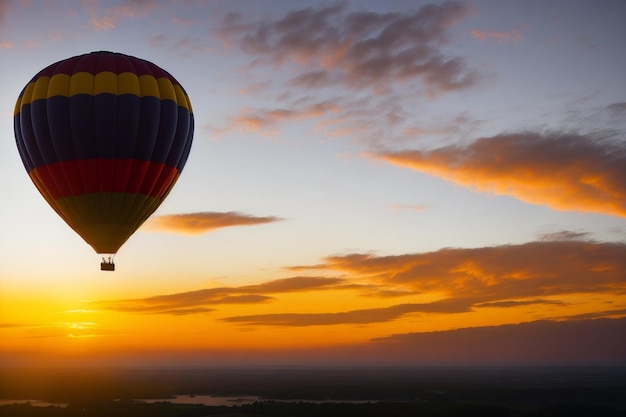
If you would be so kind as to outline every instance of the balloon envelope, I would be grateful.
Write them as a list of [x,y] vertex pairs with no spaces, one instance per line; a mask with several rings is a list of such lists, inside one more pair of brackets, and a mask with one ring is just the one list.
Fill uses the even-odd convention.
[[194,121],[191,105],[187,93],[174,77],[151,62],[119,53],[102,51],[73,57],[53,64],[36,74],[19,95],[14,111],[14,128],[18,150],[30,178],[51,207],[98,253],[114,254],[164,200],[176,182],[187,160],[193,139]]

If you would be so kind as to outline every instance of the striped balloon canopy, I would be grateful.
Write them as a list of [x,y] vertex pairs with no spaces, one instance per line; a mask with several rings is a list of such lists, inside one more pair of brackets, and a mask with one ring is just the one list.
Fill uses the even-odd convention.
[[[167,72],[151,62],[119,53],[99,51],[70,58],[54,63],[36,74],[20,93],[14,111],[14,130],[19,153],[31,180],[48,203],[97,253],[112,256],[161,204],[176,182],[187,160],[192,143],[194,120],[188,95],[178,81]],[[102,269],[115,269],[108,260],[102,263]]]

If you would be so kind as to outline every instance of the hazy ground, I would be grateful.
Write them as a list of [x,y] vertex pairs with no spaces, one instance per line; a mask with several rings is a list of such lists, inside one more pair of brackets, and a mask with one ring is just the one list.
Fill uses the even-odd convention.
[[[368,415],[439,415],[558,416],[562,415],[611,416],[626,415],[626,367],[533,367],[485,368],[433,367],[411,368],[252,368],[123,369],[48,369],[0,368],[0,399],[27,399],[69,404],[64,408],[0,405],[0,416],[149,415],[186,415],[190,416],[213,415]],[[328,404],[284,404],[271,402],[227,407],[135,403],[135,399],[168,398],[174,395],[259,396],[263,400],[295,400],[307,402],[330,400],[345,402],[364,400],[378,403]]]

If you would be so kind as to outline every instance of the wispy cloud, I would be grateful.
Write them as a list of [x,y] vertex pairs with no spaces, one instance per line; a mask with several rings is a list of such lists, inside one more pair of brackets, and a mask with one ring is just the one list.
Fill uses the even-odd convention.
[[286,122],[314,118],[318,118],[330,112],[337,112],[341,109],[333,100],[325,100],[320,102],[308,103],[298,103],[286,108],[270,108],[262,109],[246,108],[242,109],[241,113],[232,120],[230,126],[225,130],[236,129],[246,131],[262,131],[269,134],[276,134],[276,125],[281,122]]
[[[356,254],[328,257],[324,263],[311,266],[307,269],[333,271],[347,277],[354,282],[376,282],[372,288],[362,288],[362,295],[375,297],[380,300],[401,296],[426,294],[437,295],[440,299],[426,303],[407,303],[375,308],[319,313],[278,313],[227,317],[224,321],[243,325],[296,326],[379,323],[396,320],[410,314],[442,314],[465,313],[485,308],[521,308],[533,306],[553,307],[560,310],[570,305],[558,298],[574,294],[613,294],[626,292],[626,244],[571,240],[548,240],[524,244],[470,249],[443,249],[433,252],[392,256],[377,256],[370,254]],[[296,266],[295,270],[304,270],[308,267]]]
[[157,231],[162,231],[174,233],[193,234],[198,234],[203,233],[221,228],[236,226],[249,226],[270,223],[280,221],[283,219],[273,216],[261,217],[235,212],[198,212],[193,213],[166,215],[157,216],[149,221],[146,225],[146,230]]
[[259,57],[257,63],[264,62],[273,65],[295,64],[302,70],[290,80],[292,84],[305,88],[317,88],[339,84],[354,89],[370,89],[379,90],[410,79],[420,80],[432,94],[469,87],[477,81],[477,75],[469,69],[461,57],[450,57],[444,54],[441,49],[448,39],[448,29],[474,11],[464,3],[446,2],[440,4],[428,4],[413,13],[381,13],[370,11],[347,12],[345,2],[323,7],[311,7],[290,11],[280,18],[251,21],[238,14],[231,13],[224,17],[215,34],[227,45],[236,45],[248,54]]
[[[231,117],[225,126],[206,126],[216,136],[242,131],[253,132],[265,136],[278,135],[282,123],[312,121],[316,135],[323,134],[326,138],[348,137],[371,148],[397,141],[420,140],[425,136],[458,134],[459,126],[428,125],[415,119],[416,98],[434,98],[444,94],[471,88],[482,82],[484,76],[472,67],[457,53],[447,49],[454,25],[473,14],[473,8],[464,3],[456,2],[423,5],[409,11],[386,13],[353,8],[343,2],[326,6],[318,5],[292,10],[277,16],[258,19],[239,13],[227,13],[215,28],[215,35],[224,43],[227,52],[234,48],[250,57],[241,68],[247,79],[240,91],[255,94],[268,104],[260,106],[247,106]],[[274,95],[257,88],[268,85],[270,79]],[[324,100],[315,99],[321,94],[326,95]]]
[[589,239],[589,233],[585,232],[577,232],[567,230],[563,230],[559,231],[539,234],[539,239],[543,241],[555,241],[574,240]]
[[459,248],[447,248],[432,252],[387,256],[376,256],[372,254],[355,254],[328,257],[320,264],[311,266],[309,270],[327,270],[349,275],[354,278],[367,279],[382,285],[390,285],[411,290],[417,294],[424,293],[440,294],[444,297],[472,297],[477,304],[491,302],[529,300],[573,294],[610,293],[626,291],[626,244],[570,240],[564,241],[539,241],[522,244],[467,249]]
[[598,213],[626,217],[626,144],[622,141],[595,135],[554,132],[542,133],[505,134],[478,139],[466,146],[453,145],[430,150],[406,150],[376,153],[375,157],[396,165],[406,167],[451,181],[474,190],[512,196],[528,203],[545,205],[554,209]]
[[562,301],[554,300],[534,299],[532,300],[515,300],[497,301],[477,304],[476,307],[486,307],[505,308],[509,308],[522,306],[537,305],[554,305],[561,306],[566,304]]
[[91,306],[100,309],[132,313],[151,314],[183,315],[209,313],[215,310],[215,306],[227,304],[249,304],[267,302],[271,297],[251,294],[233,295],[225,289],[221,288],[215,289],[199,290],[188,292],[166,295],[155,296],[141,299],[109,300],[90,302]]
[[5,0],[5,1],[0,2],[0,28],[2,28],[4,24],[4,20],[11,10],[12,4],[13,2],[9,0]]
[[6,20],[12,10],[13,2],[8,0],[0,1],[0,48],[5,49],[13,49],[13,44],[9,39],[5,39],[4,37],[6,22]]
[[303,276],[273,280],[259,284],[237,287],[224,287],[205,289],[165,295],[160,295],[139,299],[115,300],[103,300],[90,303],[92,307],[108,310],[148,314],[160,314],[181,315],[207,313],[215,310],[215,306],[227,304],[251,304],[262,303],[273,300],[273,294],[339,289],[345,284],[344,279],[323,277]]
[[427,205],[404,205],[398,204],[396,205],[392,205],[391,208],[392,210],[401,211],[409,211],[422,212],[428,209],[430,207]]
[[460,313],[470,311],[471,302],[464,299],[445,299],[429,303],[401,304],[388,307],[356,310],[342,312],[326,313],[286,313],[226,317],[222,321],[247,325],[282,326],[304,326],[350,324],[366,324],[392,321],[408,314],[415,313]]
[[607,106],[606,105],[606,110],[613,116],[622,118],[626,117],[626,102],[619,102],[617,103],[613,103]]
[[[345,310],[329,305],[326,312],[302,313],[293,311],[225,317],[222,321],[244,325],[299,326],[378,323],[395,320],[410,314],[447,314],[466,313],[485,308],[523,308],[533,306],[549,307],[561,312],[570,305],[563,298],[575,294],[624,294],[626,290],[626,244],[575,240],[548,240],[521,244],[469,249],[447,248],[432,252],[387,256],[376,256],[372,254],[355,254],[327,257],[322,264],[307,266],[293,266],[291,270],[327,271],[330,276],[298,276],[267,281],[256,285],[210,288],[138,299],[100,301],[89,304],[88,308],[104,309],[135,313],[180,315],[206,313],[226,304],[254,304],[272,302],[280,295],[313,291],[353,291],[368,300],[367,305],[379,301],[380,307]],[[387,304],[390,299],[400,297],[423,297],[425,294],[433,301]]]
[[89,23],[92,28],[96,30],[110,30],[115,28],[119,21],[148,15],[157,9],[163,7],[162,1],[154,0],[125,0],[120,5],[102,10],[99,9],[99,3],[90,1],[84,1],[83,4],[85,11],[89,16]]
[[506,31],[502,31],[492,30],[491,31],[485,30],[475,29],[470,32],[472,36],[476,39],[481,40],[489,40],[494,41],[498,43],[511,42],[518,42],[522,39],[522,35],[518,30],[514,29]]
[[626,318],[626,308],[624,309],[620,309],[606,310],[580,314],[565,316],[560,319],[575,320],[584,320],[602,318]]

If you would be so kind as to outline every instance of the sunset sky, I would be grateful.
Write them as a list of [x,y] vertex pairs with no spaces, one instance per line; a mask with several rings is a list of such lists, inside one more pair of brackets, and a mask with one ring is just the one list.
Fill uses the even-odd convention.
[[[626,303],[626,1],[606,0],[428,2],[415,0],[359,1],[81,0],[0,0],[0,181],[3,189],[0,229],[0,364],[67,364],[309,363],[342,360],[412,363],[504,361],[533,362],[566,360],[576,362],[626,361],[623,347]],[[194,142],[187,165],[168,199],[116,254],[116,272],[100,272],[98,256],[46,203],[28,177],[14,143],[13,112],[19,92],[37,72],[56,61],[102,49],[144,58],[169,71],[187,90],[195,117]],[[577,351],[580,338],[599,342]],[[575,346],[565,353],[554,346]]]

